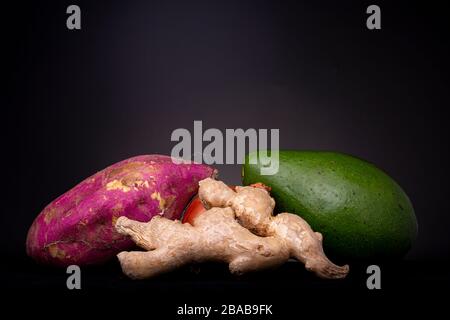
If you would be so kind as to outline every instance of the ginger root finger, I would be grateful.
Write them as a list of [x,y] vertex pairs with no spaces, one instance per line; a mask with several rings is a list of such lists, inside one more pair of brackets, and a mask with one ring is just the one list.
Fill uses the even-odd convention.
[[167,259],[168,253],[166,250],[160,249],[149,251],[144,251],[122,252],[117,255],[123,271],[127,276],[133,279],[143,279],[153,277],[175,269],[181,265],[180,260],[171,260]]
[[329,278],[336,279],[345,277],[349,271],[348,265],[338,266],[331,262],[326,256],[323,250],[321,234],[313,231],[307,222],[300,217],[296,215],[288,213],[281,213],[271,219],[267,234],[271,234],[283,238],[290,250],[290,254],[305,265],[306,270],[313,272],[321,278]]
[[147,232],[147,228],[148,226],[144,223],[132,220],[124,216],[122,216],[117,219],[115,227],[118,232],[123,235],[127,235],[131,237],[134,242],[140,247],[147,250],[151,250],[155,249],[155,245],[153,244],[150,236],[152,232]]
[[214,180],[219,183],[210,183],[210,181],[206,179],[199,181],[199,197],[206,209],[210,209],[212,207],[224,207],[228,206],[228,200],[235,196],[235,192],[222,182],[220,181]]

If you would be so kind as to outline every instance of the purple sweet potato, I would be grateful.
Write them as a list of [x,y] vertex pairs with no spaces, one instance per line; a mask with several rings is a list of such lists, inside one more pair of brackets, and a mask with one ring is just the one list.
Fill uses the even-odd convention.
[[132,219],[144,222],[159,214],[172,219],[179,219],[185,206],[198,189],[198,181],[216,174],[215,170],[208,166],[200,164],[173,164],[171,157],[159,155],[144,155],[131,158],[112,165],[88,178],[46,206],[33,223],[28,233],[26,246],[28,255],[41,263],[62,266],[73,264],[84,265],[101,263],[113,257],[119,252],[133,248],[134,244],[130,239],[117,233],[114,227],[115,222],[119,216],[126,216]]

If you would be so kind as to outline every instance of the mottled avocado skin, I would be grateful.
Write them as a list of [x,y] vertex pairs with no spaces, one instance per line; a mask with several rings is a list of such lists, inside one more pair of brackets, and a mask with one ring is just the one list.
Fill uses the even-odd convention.
[[[248,154],[242,172],[244,185],[258,182],[262,182],[270,186],[277,205],[276,212],[289,212],[298,214],[308,222],[314,230],[322,233],[324,237],[324,245],[326,253],[337,258],[359,260],[401,257],[407,253],[417,235],[417,222],[411,202],[400,186],[388,175],[370,163],[345,154],[316,151],[279,151],[279,172],[271,176],[261,174],[256,152]],[[254,160],[258,164],[251,164]]]

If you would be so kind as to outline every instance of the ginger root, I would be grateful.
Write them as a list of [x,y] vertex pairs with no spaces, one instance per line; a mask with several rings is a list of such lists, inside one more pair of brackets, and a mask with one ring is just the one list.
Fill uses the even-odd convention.
[[313,231],[303,219],[296,215],[288,213],[282,213],[276,216],[272,215],[275,203],[264,186],[236,187],[236,192],[221,182],[209,178],[200,181],[199,196],[208,210],[195,218],[193,225],[187,224],[157,216],[147,223],[136,222],[125,217],[118,218],[115,227],[119,233],[130,236],[136,244],[148,251],[120,252],[118,256],[123,272],[131,278],[139,279],[151,277],[167,272],[192,262],[217,261],[229,263],[230,272],[238,274],[279,266],[292,257],[304,263],[306,268],[322,278],[344,278],[350,269],[346,266],[340,267],[328,260],[323,251],[321,234]]

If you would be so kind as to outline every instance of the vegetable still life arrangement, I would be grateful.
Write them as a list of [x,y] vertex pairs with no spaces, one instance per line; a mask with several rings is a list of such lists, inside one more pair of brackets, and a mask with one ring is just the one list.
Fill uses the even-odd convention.
[[[216,261],[228,264],[230,272],[237,275],[279,266],[292,258],[304,264],[306,269],[319,277],[327,279],[342,279],[349,273],[349,265],[335,265],[326,255],[339,261],[349,261],[369,259],[399,259],[408,252],[417,234],[417,224],[413,208],[407,196],[398,184],[384,172],[368,162],[340,153],[304,151],[278,151],[279,171],[273,175],[261,175],[261,164],[258,160],[258,152],[248,153],[242,172],[243,186],[230,187],[217,179],[217,170],[207,165],[183,162],[174,163],[171,157],[162,155],[147,155],[134,157],[114,164],[88,178],[49,204],[36,218],[29,230],[26,245],[28,255],[41,264],[59,266],[100,264],[117,256],[124,274],[134,279],[151,278],[194,262]],[[139,252],[135,245],[145,250]]]

